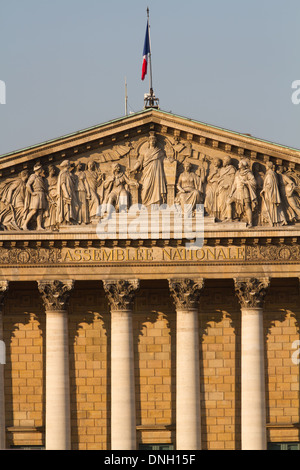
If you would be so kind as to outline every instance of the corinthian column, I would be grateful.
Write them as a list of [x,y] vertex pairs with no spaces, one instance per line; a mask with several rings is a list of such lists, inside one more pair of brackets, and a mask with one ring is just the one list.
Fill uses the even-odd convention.
[[177,317],[176,338],[176,450],[201,450],[201,419],[200,396],[200,378],[199,345],[198,304],[199,298],[204,285],[204,280],[177,279],[169,280],[169,288],[175,304]]
[[242,450],[266,450],[267,445],[266,438],[266,409],[265,386],[264,347],[263,312],[263,305],[266,293],[269,286],[269,278],[245,278],[241,279],[235,279],[235,290],[241,306],[241,408],[241,418]]
[[4,365],[6,361],[5,354],[5,345],[3,339],[3,307],[6,295],[8,291],[8,285],[9,285],[8,281],[0,281],[0,450],[4,450],[6,446],[6,440],[5,411],[5,404],[4,381]]
[[38,287],[44,303],[46,314],[46,450],[71,450],[70,397],[69,372],[68,320],[67,309],[70,294],[74,285],[74,281],[70,280],[56,281],[38,281]]
[[136,450],[136,420],[135,397],[134,359],[133,348],[133,340],[132,317],[134,296],[139,287],[139,280],[103,281],[104,287],[111,309],[111,446],[112,450]]

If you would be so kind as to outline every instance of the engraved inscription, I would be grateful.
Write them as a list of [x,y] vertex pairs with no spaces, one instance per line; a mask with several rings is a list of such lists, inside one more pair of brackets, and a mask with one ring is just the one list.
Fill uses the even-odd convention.
[[120,247],[106,247],[98,248],[94,247],[86,248],[35,248],[4,248],[0,249],[0,265],[43,265],[50,266],[56,264],[95,264],[99,263],[103,264],[110,263],[144,263],[148,264],[155,263],[212,263],[221,264],[233,262],[269,262],[286,263],[300,261],[300,248],[298,245],[242,246],[219,246],[215,247],[205,246],[199,249],[188,249],[184,247],[128,247],[124,248]]
[[118,247],[110,248],[62,248],[48,249],[44,248],[36,249],[21,249],[17,248],[7,249],[0,249],[0,265],[21,264],[42,264],[49,265],[57,263],[71,264],[116,263],[129,263],[142,262],[146,263],[169,262],[213,262],[220,263],[234,261],[245,261],[245,247],[242,246],[238,247],[234,246],[228,247],[217,246],[219,247],[204,247],[200,249],[187,249],[183,247],[176,248],[174,247],[156,247],[122,248]]

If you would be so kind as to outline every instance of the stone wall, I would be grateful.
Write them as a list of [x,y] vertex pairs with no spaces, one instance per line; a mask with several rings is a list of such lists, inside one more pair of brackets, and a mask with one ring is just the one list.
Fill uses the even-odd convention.
[[[240,373],[241,327],[239,306],[235,296],[232,281],[207,281],[199,304],[200,340],[200,367],[202,422],[202,449],[241,449],[240,425],[241,400],[240,395]],[[72,443],[72,449],[110,449],[110,318],[108,306],[101,283],[78,282],[72,294],[69,309],[69,335]],[[147,443],[175,444],[176,418],[176,316],[166,281],[144,282],[136,297],[133,316],[135,367],[137,433],[138,444]],[[7,350],[7,363],[5,367],[5,384],[7,445],[40,446],[44,444],[45,408],[45,314],[35,283],[15,283],[10,286],[4,312],[4,338]],[[300,321],[299,294],[296,280],[272,280],[270,291],[266,298],[264,318],[266,345],[266,385],[268,442],[299,441],[299,401],[299,366],[292,362],[293,342],[300,339],[299,328]]]

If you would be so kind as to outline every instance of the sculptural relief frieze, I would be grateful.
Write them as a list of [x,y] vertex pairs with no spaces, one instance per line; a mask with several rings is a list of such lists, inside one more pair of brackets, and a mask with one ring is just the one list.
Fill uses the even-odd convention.
[[93,152],[47,164],[42,159],[34,162],[15,176],[4,178],[0,182],[0,231],[15,231],[42,230],[57,231],[73,226],[90,226],[92,231],[100,220],[111,215],[111,210],[118,212],[127,212],[132,205],[139,203],[146,207],[167,204],[183,209],[188,206],[193,215],[199,204],[204,204],[205,216],[215,223],[216,229],[226,229],[227,223],[244,222],[248,228],[257,227],[277,227],[295,224],[300,221],[300,175],[296,170],[277,165],[270,161],[264,162],[252,161],[243,155],[232,157],[216,147],[209,151],[209,155],[203,154],[203,147],[177,136],[164,136],[151,131],[148,135],[137,137],[101,151]]

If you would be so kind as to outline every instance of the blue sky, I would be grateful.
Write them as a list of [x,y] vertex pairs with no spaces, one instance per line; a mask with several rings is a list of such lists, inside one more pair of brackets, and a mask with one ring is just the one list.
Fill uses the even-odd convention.
[[6,105],[0,105],[0,154],[32,145],[120,117],[124,114],[124,79],[127,78],[129,111],[140,111],[143,107],[143,96],[148,90],[148,80],[141,81],[142,54],[146,23],[146,7],[150,8],[153,78],[154,92],[160,98],[160,109],[207,123],[300,149],[300,105],[294,105],[291,100],[293,80],[300,80],[300,4],[299,0],[180,0],[1,0],[0,37],[0,79],[6,83]]

